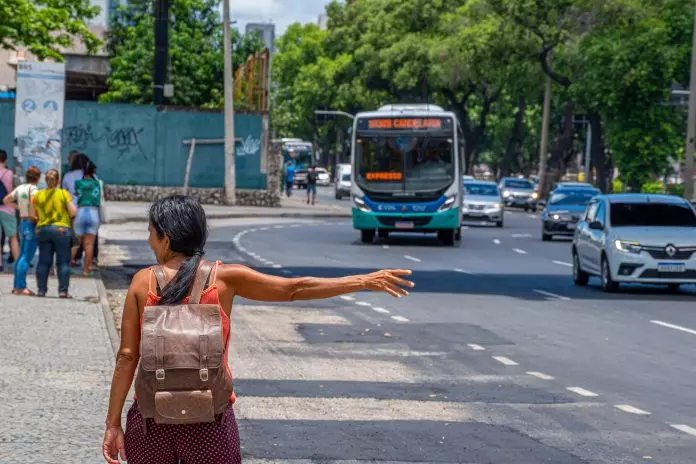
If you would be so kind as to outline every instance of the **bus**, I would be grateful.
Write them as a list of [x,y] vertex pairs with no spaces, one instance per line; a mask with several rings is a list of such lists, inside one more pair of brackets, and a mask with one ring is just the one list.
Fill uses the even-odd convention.
[[316,162],[316,157],[313,144],[297,138],[284,138],[273,141],[276,143],[280,143],[283,156],[283,164],[284,168],[290,163],[294,165],[296,170],[295,175],[294,184],[301,188],[306,187],[306,175],[307,171],[312,164]]
[[439,240],[445,244],[452,246],[460,239],[462,219],[461,209],[463,184],[462,180],[464,144],[461,128],[455,114],[434,105],[387,105],[376,111],[357,113],[354,122],[351,152],[353,179],[351,187],[353,228],[360,231],[362,243],[371,243],[376,235],[385,240],[391,231],[428,233],[436,233]]

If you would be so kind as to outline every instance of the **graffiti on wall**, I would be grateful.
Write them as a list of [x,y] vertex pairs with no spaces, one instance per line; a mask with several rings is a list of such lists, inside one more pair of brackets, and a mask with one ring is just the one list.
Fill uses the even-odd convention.
[[241,142],[236,154],[243,157],[256,155],[260,151],[261,143],[260,139],[249,135]]
[[141,155],[147,160],[149,159],[147,153],[143,150],[140,139],[145,131],[145,128],[127,127],[115,128],[105,127],[100,131],[94,131],[91,125],[87,124],[82,124],[78,125],[65,127],[62,132],[63,145],[70,150],[76,149],[83,150],[90,144],[106,144],[110,150],[115,150],[118,154],[118,159],[122,158],[126,155]]

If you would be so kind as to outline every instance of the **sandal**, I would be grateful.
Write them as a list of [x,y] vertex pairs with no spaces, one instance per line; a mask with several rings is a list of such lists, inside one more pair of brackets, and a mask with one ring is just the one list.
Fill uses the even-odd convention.
[[46,296],[46,293],[44,292],[38,292],[36,295],[36,297],[38,297],[42,298]]
[[60,292],[59,294],[59,298],[64,299],[72,299],[72,296],[66,292]]
[[13,289],[12,292],[13,295],[30,296],[35,296],[34,292],[26,288],[24,289]]

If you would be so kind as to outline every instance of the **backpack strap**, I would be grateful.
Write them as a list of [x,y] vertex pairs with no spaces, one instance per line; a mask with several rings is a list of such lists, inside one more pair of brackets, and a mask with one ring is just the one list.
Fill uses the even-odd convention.
[[153,267],[153,272],[156,278],[158,287],[159,287],[159,292],[156,294],[160,294],[164,289],[168,282],[167,278],[162,266],[158,265]]
[[189,302],[191,304],[199,304],[202,293],[210,275],[213,267],[213,262],[202,260],[197,272],[196,278],[193,285]]

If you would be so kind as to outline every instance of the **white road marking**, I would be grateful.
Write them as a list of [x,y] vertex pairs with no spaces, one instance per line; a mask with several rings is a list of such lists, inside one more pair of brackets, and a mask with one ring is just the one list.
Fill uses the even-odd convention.
[[282,225],[278,225],[273,227],[276,229],[283,229],[286,227]]
[[384,249],[388,249],[391,247],[388,245],[383,245],[382,248]]
[[378,307],[373,307],[372,309],[376,312],[380,313],[381,314],[389,314],[390,312],[390,311],[384,308]]
[[255,229],[251,229],[247,232],[251,233],[255,232],[259,229],[253,228]]
[[270,229],[267,227],[263,227],[259,229],[262,231],[266,231]]
[[348,295],[344,295],[340,296],[340,298],[345,301],[353,301],[356,299],[352,296]]
[[650,413],[648,412],[632,406],[630,405],[615,405],[615,408],[627,413],[639,415],[650,415]]
[[294,225],[289,226],[292,228],[298,228],[302,226],[298,224],[294,224]]
[[366,307],[372,306],[372,304],[368,302],[360,301],[355,302],[356,305]]
[[289,270],[283,270],[282,273],[288,275],[292,274],[293,273]]
[[283,266],[279,264],[274,264],[272,267],[277,269],[281,269],[282,267]]
[[516,238],[523,238],[530,237],[533,235],[529,234],[512,234],[511,237]]
[[562,261],[555,261],[557,260],[551,262],[555,263],[554,264],[567,267],[573,267],[573,264],[571,263],[566,262]]
[[468,226],[463,226],[462,225],[461,230],[469,230],[470,227]]
[[415,262],[421,262],[421,259],[416,258],[409,255],[404,255],[404,258]]
[[514,250],[516,253],[524,255],[528,253],[527,252],[521,249],[517,248],[513,248],[513,252]]
[[400,322],[409,322],[409,319],[406,318],[402,316],[391,316],[392,319],[397,321]]
[[535,289],[532,291],[541,295],[565,301],[571,301],[571,298],[563,296],[537,289]]
[[494,239],[493,242],[498,245],[502,244],[500,243],[502,242],[498,239]]
[[456,268],[455,267],[454,272],[471,275],[473,274],[473,272],[466,270],[458,268]]
[[475,351],[484,351],[485,349],[485,348],[477,344],[468,344],[467,346],[471,349]]
[[550,375],[544,373],[533,371],[528,371],[527,374],[538,378],[544,380],[554,380],[554,377]]
[[567,390],[582,396],[589,397],[596,397],[600,395],[580,387],[566,387]]
[[677,325],[657,320],[651,320],[650,322],[656,325],[662,326],[668,328],[680,331],[694,335],[696,335],[696,330],[691,329]]
[[536,215],[532,214],[529,214],[528,217],[534,219],[536,219]]
[[693,436],[696,436],[696,428],[691,427],[687,425],[679,424],[669,424],[672,428]]
[[506,366],[515,366],[519,365],[518,363],[506,357],[502,356],[492,356],[494,357],[492,358]]

